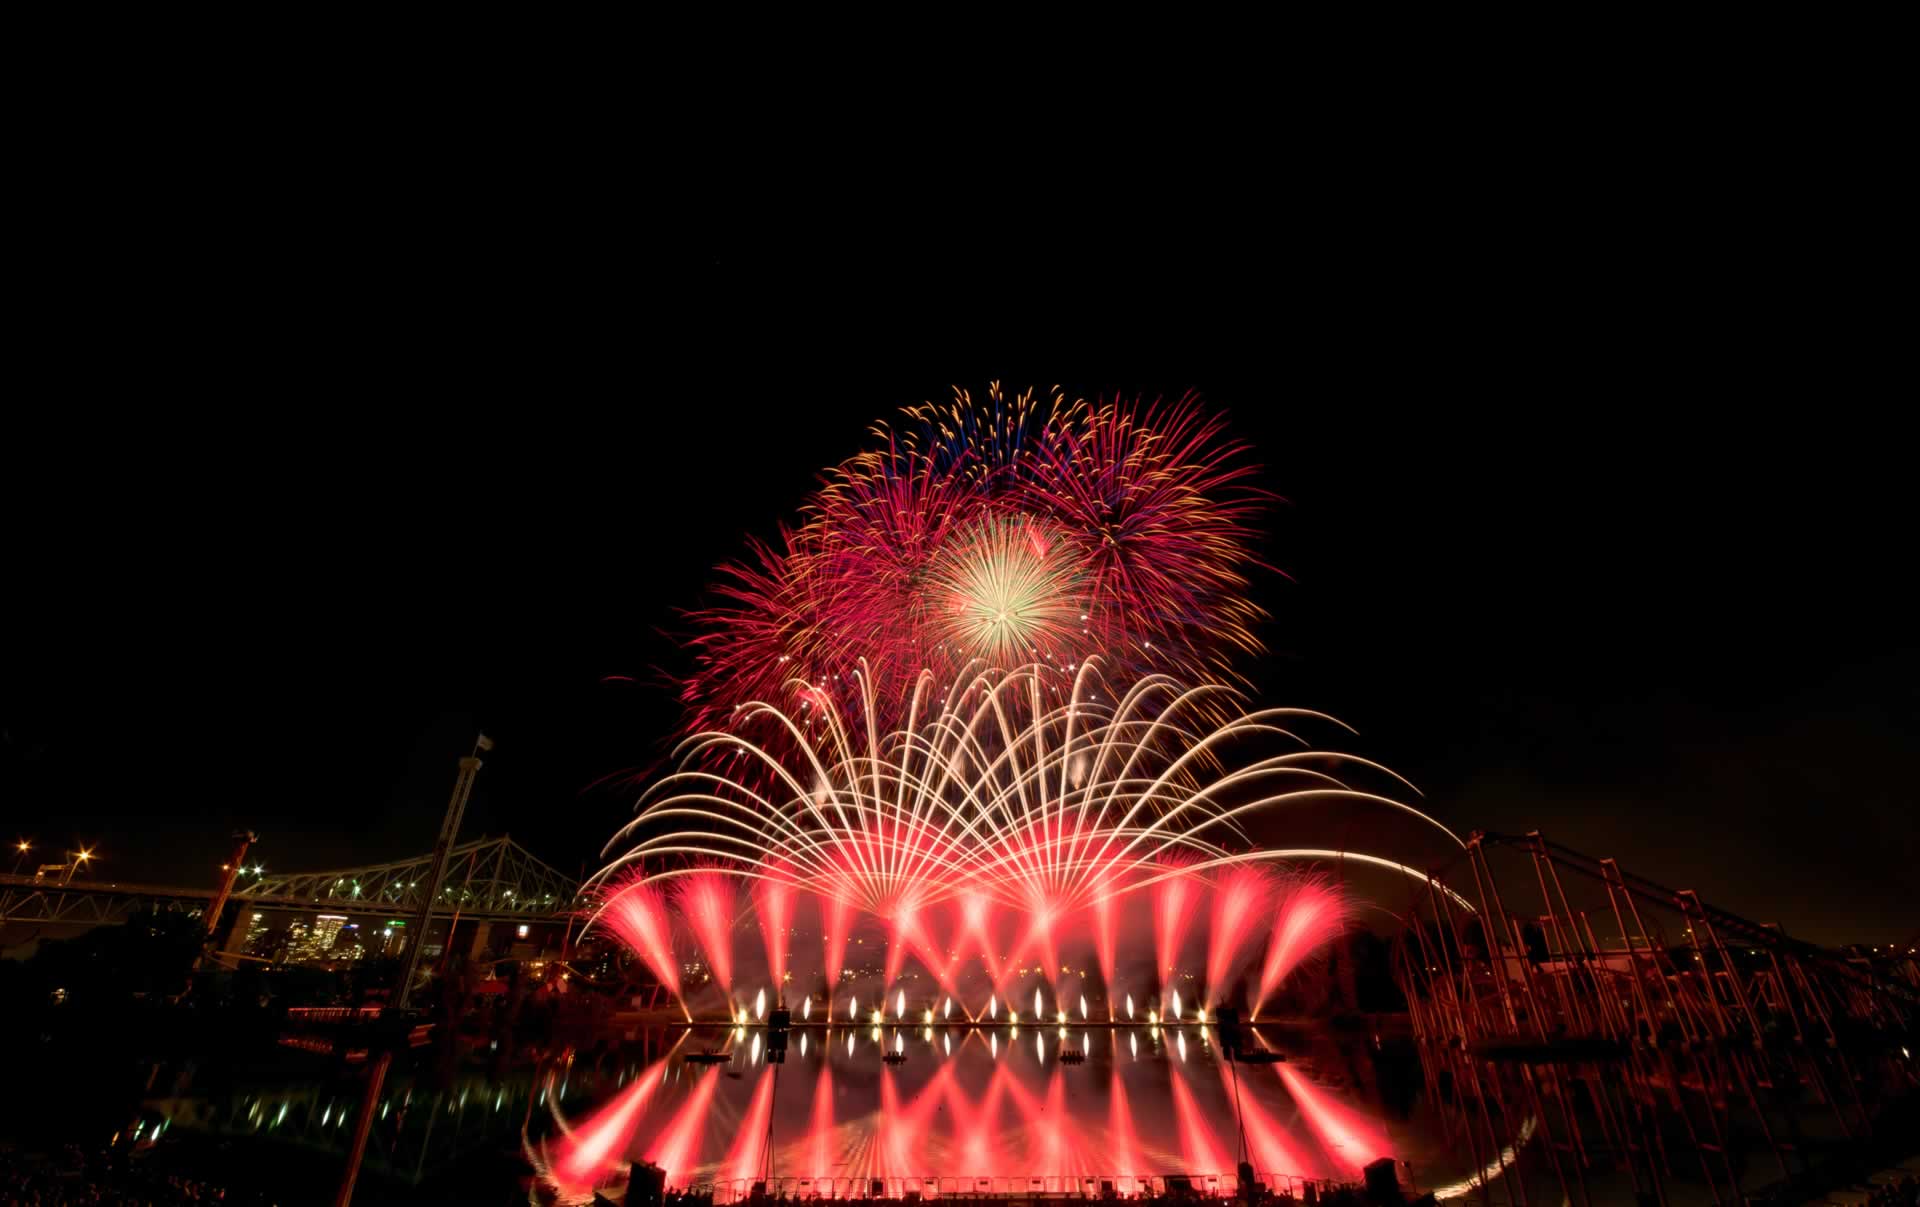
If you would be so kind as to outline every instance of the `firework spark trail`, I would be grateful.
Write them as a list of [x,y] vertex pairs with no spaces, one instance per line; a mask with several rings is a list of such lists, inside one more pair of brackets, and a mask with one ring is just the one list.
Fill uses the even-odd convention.
[[1253,1009],[1255,1014],[1299,966],[1347,925],[1351,908],[1345,896],[1329,884],[1317,879],[1304,879],[1287,891],[1281,902],[1263,965]]
[[748,1182],[760,1176],[765,1168],[767,1140],[772,1109],[775,1069],[770,1066],[762,1070],[746,1112],[736,1129],[728,1152],[721,1165],[725,1179],[732,1182]]
[[[955,1144],[965,1170],[991,1175],[1001,1172],[1001,1162],[1009,1158],[1008,1145],[996,1142],[1003,1136],[999,1120],[1003,1102],[1013,1081],[1008,1066],[996,1060],[986,1089],[977,1102],[969,1101],[956,1082],[949,1082],[948,1109],[954,1125]],[[966,1042],[974,1042],[970,1035]]]
[[717,867],[701,870],[678,880],[675,887],[677,901],[706,957],[708,965],[722,993],[730,998],[732,982],[732,929],[735,919],[735,879]]
[[791,880],[778,874],[777,867],[773,874],[757,882],[754,890],[759,921],[766,952],[768,972],[775,986],[777,1000],[784,1000],[783,986],[787,975],[787,957],[791,940],[794,888]]
[[1182,1062],[1172,1065],[1171,1085],[1175,1116],[1181,1151],[1186,1168],[1198,1174],[1224,1174],[1235,1169],[1235,1162],[1229,1159],[1205,1113],[1198,1104],[1188,1083]]
[[[691,768],[665,777],[648,792],[641,814],[616,840],[651,822],[690,816],[712,827],[654,835],[637,844],[613,866],[651,854],[701,856],[754,863],[757,876],[790,876],[812,888],[831,884],[866,912],[885,917],[904,899],[926,906],[976,887],[1015,909],[1028,907],[1036,895],[1071,908],[1108,889],[1114,872],[1150,866],[1158,855],[1185,850],[1217,858],[1225,851],[1205,835],[1216,828],[1226,835],[1246,813],[1297,803],[1379,804],[1439,824],[1399,801],[1346,787],[1321,771],[1293,765],[1291,755],[1262,759],[1217,776],[1202,790],[1190,783],[1202,750],[1270,731],[1273,716],[1317,716],[1296,710],[1267,710],[1195,736],[1172,715],[1191,705],[1190,693],[1173,700],[1151,721],[1108,722],[1098,699],[1101,682],[1082,675],[1071,700],[1032,719],[1017,733],[1010,720],[1032,675],[1025,670],[979,686],[982,698],[971,710],[946,709],[922,731],[893,733],[862,755],[836,717],[830,732],[786,764],[736,733],[702,734],[682,749],[690,762],[715,749],[750,752],[786,784],[785,803],[724,777]],[[1088,780],[1058,801],[1042,795],[1047,771],[1090,750],[1096,764]],[[1278,778],[1283,789],[1228,807],[1218,802],[1231,789],[1262,790]],[[1048,829],[1048,818],[1069,811],[1093,816],[1089,825]],[[759,704],[754,715],[797,729],[781,710]],[[1312,758],[1379,769],[1367,761],[1313,750]],[[993,729],[1005,748],[989,757],[981,735]],[[1024,752],[1037,747],[1044,761],[1033,766]],[[1047,734],[1065,731],[1070,740],[1049,742]],[[772,866],[771,849],[791,870]]]
[[694,1087],[647,1149],[644,1159],[664,1170],[668,1186],[685,1182],[689,1174],[698,1166],[707,1115],[721,1077],[718,1071],[696,1073]]
[[1366,1164],[1379,1157],[1394,1155],[1385,1132],[1373,1121],[1342,1103],[1333,1093],[1314,1084],[1289,1065],[1279,1064],[1273,1067],[1313,1133],[1333,1163],[1349,1177],[1359,1173]]
[[1036,1095],[1018,1080],[1010,1079],[1005,1083],[1017,1114],[1026,1121],[1029,1134],[1029,1150],[1025,1166],[1030,1173],[1043,1176],[1076,1177],[1098,1172],[1112,1172],[1093,1159],[1088,1144],[1067,1108],[1065,1097],[1065,1081],[1061,1067],[1056,1064],[1049,1076],[1044,1097]]
[[839,983],[844,964],[845,952],[854,914],[854,906],[838,894],[830,893],[819,898],[823,919],[824,953],[824,973],[829,998]]
[[923,1166],[917,1163],[922,1156],[933,1113],[945,1103],[954,1076],[952,1064],[943,1064],[928,1083],[920,1089],[908,1103],[901,1103],[891,1066],[883,1066],[881,1071],[880,1144],[880,1176],[887,1178],[908,1177]]
[[833,1086],[830,1060],[823,1060],[816,1083],[810,1111],[802,1176],[823,1179],[831,1177],[839,1155],[834,1140]]
[[597,1185],[623,1157],[637,1129],[642,1115],[660,1085],[666,1070],[664,1057],[650,1066],[624,1090],[590,1116],[578,1127],[564,1133],[560,1155],[552,1162],[551,1172],[561,1186],[574,1190],[586,1189]]
[[1271,876],[1264,868],[1248,865],[1231,868],[1213,887],[1205,988],[1214,1001],[1224,1000],[1236,953],[1255,935],[1273,891]]
[[1134,1123],[1126,1089],[1121,1077],[1120,1069],[1117,1064],[1111,1071],[1109,1082],[1108,1146],[1115,1173],[1128,1177],[1142,1177],[1151,1174],[1153,1165],[1145,1155]]
[[977,953],[988,973],[992,983],[997,987],[1003,983],[1003,970],[992,935],[993,902],[982,892],[976,889],[962,895],[959,902],[960,920],[953,956],[949,962],[947,980],[953,980],[955,972],[972,955]]
[[1158,880],[1154,893],[1154,938],[1156,961],[1155,978],[1165,978],[1173,974],[1193,916],[1193,911],[1202,887],[1195,877],[1183,870],[1195,860],[1182,854],[1163,856],[1163,861],[1171,871]]
[[[966,941],[991,959],[994,946],[987,924],[996,906],[1026,919],[1014,933],[1020,956],[1034,951],[1058,969],[1056,926],[1146,889],[1159,899],[1155,953],[1163,970],[1174,961],[1197,900],[1210,882],[1283,853],[1236,850],[1246,820],[1285,808],[1329,804],[1409,815],[1459,842],[1446,828],[1409,804],[1346,784],[1335,771],[1398,777],[1366,760],[1313,749],[1252,758],[1242,753],[1248,742],[1301,742],[1291,727],[1325,718],[1303,710],[1263,710],[1215,724],[1206,709],[1221,688],[1186,689],[1158,675],[1115,694],[1092,658],[1077,670],[1070,694],[1057,705],[1044,693],[1041,667],[974,679],[962,703],[933,706],[923,674],[905,711],[923,724],[882,734],[872,709],[821,708],[821,724],[808,734],[793,715],[766,703],[749,707],[730,732],[697,735],[683,744],[681,766],[647,790],[636,817],[608,846],[632,842],[594,881],[603,882],[642,862],[657,867],[647,881],[674,883],[674,899],[726,990],[731,982],[732,880],[753,881],[767,927],[772,882],[821,901],[829,990],[837,983],[854,914],[880,918],[892,930],[888,984],[910,951],[951,991],[958,955],[929,928],[937,906],[958,907]],[[1355,851],[1324,854],[1421,875],[1394,861]],[[998,990],[1019,959],[1007,959],[994,975]],[[743,759],[758,769],[742,776],[724,768]],[[788,739],[768,745],[753,738],[769,731]],[[875,688],[862,677],[862,702],[872,702]]]
[[[1269,1111],[1251,1086],[1245,1086],[1237,1101],[1251,1159],[1258,1172],[1296,1178],[1317,1178],[1329,1176],[1330,1170],[1301,1150],[1294,1142],[1287,1128]],[[1223,1070],[1229,1079],[1239,1079],[1239,1067],[1229,1064]]]
[[673,954],[671,924],[665,897],[659,890],[635,880],[608,893],[599,913],[605,924],[631,950],[638,954],[660,983],[676,997],[680,996],[679,968]]
[[1110,1020],[1114,1018],[1117,1005],[1114,995],[1118,932],[1118,911],[1116,898],[1110,894],[1103,894],[1095,899],[1092,908],[1093,937],[1097,962],[1108,999],[1108,1015]]

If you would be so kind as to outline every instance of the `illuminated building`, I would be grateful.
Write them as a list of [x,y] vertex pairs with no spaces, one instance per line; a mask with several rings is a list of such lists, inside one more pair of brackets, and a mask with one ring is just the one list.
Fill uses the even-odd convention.
[[322,914],[310,925],[303,921],[297,921],[289,927],[286,958],[289,962],[302,963],[324,959],[333,948],[347,920],[345,915]]
[[317,916],[312,938],[315,951],[319,954],[324,954],[332,949],[347,919],[345,915],[322,914]]
[[296,920],[288,928],[283,952],[278,958],[291,962],[296,962],[307,958],[308,942],[312,927],[303,920]]

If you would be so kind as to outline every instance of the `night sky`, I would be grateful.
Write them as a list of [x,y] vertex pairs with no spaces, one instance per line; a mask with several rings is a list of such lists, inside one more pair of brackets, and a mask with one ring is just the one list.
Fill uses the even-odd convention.
[[[1287,573],[1257,580],[1271,656],[1251,668],[1263,702],[1324,709],[1360,729],[1347,746],[1407,774],[1454,829],[1543,830],[1548,836],[1821,942],[1886,941],[1915,933],[1920,656],[1912,619],[1910,453],[1868,417],[1876,390],[1835,328],[1803,326],[1726,281],[1709,297],[1679,278],[1601,294],[1513,273],[1506,287],[1459,292],[1426,265],[1398,265],[1424,284],[1390,288],[1376,261],[1269,310],[1237,309],[1248,273],[1132,285],[1161,303],[1203,294],[1232,319],[1106,325],[1077,308],[1059,271],[973,280],[894,265],[881,283],[827,289],[831,250],[788,259],[758,249],[640,258],[632,289],[548,290],[543,272],[384,284],[369,296],[120,351],[22,418],[4,452],[12,566],[0,714],[0,818],[49,852],[84,839],[114,876],[172,881],[214,877],[234,825],[260,829],[259,860],[284,871],[378,862],[429,849],[458,758],[480,727],[499,743],[479,779],[465,834],[508,832],[566,872],[593,865],[674,724],[667,677],[687,663],[675,636],[717,564],[794,512],[821,467],[858,449],[869,422],[960,385],[1062,385],[1072,396],[1201,393],[1253,447],[1276,504],[1266,558]],[[1563,268],[1576,283],[1609,259],[1598,249]]]

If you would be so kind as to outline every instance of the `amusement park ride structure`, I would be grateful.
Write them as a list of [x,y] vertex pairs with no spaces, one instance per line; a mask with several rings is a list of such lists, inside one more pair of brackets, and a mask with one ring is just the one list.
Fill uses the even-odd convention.
[[[1676,1162],[1695,1163],[1715,1202],[1740,1202],[1758,1173],[1785,1182],[1808,1172],[1814,1147],[1870,1137],[1887,1107],[1920,1089],[1911,1052],[1920,994],[1910,963],[1892,977],[1700,901],[1692,890],[1672,890],[1531,834],[1519,838],[1476,833],[1452,868],[1433,871],[1410,912],[1395,957],[1427,1079],[1453,1134],[1487,1160],[1545,1160],[1570,1203],[1594,1203],[1593,1170],[1624,1169],[1641,1201],[1667,1203]],[[1525,1177],[1498,1180],[1507,1201],[1527,1202]],[[1502,1146],[1532,1131],[1541,1142],[1502,1153]]]

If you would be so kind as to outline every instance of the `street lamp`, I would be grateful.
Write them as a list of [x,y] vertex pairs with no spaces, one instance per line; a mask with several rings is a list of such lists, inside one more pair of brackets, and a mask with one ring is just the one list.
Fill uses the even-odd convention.
[[18,841],[16,845],[17,855],[16,861],[13,871],[13,875],[19,875],[27,855],[31,849],[31,845],[29,841],[23,839]]
[[84,849],[68,853],[74,857],[72,862],[68,864],[62,883],[70,882],[78,868],[92,858],[92,851],[88,849]]

